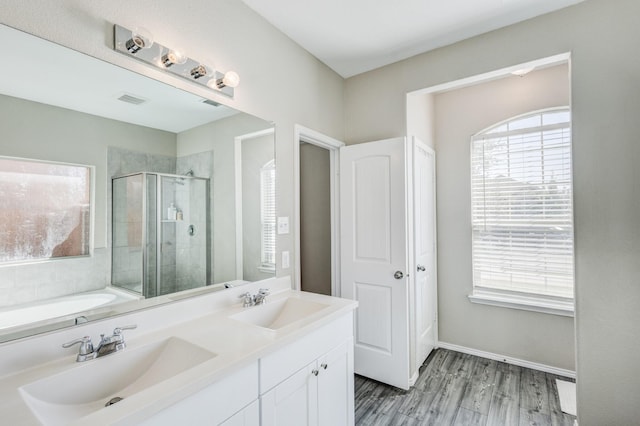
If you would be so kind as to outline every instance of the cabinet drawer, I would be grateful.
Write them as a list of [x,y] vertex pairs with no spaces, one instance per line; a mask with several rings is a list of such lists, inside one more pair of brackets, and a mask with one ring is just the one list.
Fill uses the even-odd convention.
[[292,343],[271,354],[267,355],[260,359],[260,394],[264,393],[333,348],[352,338],[353,334],[353,313],[350,312],[330,323],[304,336]]

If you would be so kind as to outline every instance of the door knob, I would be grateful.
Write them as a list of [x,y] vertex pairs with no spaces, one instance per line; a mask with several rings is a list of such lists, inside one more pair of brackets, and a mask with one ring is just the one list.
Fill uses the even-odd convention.
[[417,265],[417,270],[420,272],[424,272],[426,270],[425,266],[421,265]]
[[394,278],[399,280],[403,278],[404,276],[403,272],[400,271],[396,271],[394,274]]

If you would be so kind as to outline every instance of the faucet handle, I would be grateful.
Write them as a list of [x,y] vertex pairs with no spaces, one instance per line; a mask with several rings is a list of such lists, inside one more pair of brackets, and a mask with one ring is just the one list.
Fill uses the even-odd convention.
[[115,335],[119,335],[121,334],[123,330],[130,330],[138,328],[136,324],[131,324],[133,325],[128,325],[117,327],[114,329],[113,334]]
[[270,289],[266,288],[260,288],[258,294],[265,296],[269,295],[270,293]]
[[248,307],[253,306],[255,300],[249,291],[238,296],[238,298],[243,299],[243,307]]
[[84,336],[84,337],[76,339],[72,341],[62,344],[62,348],[68,348],[76,344],[80,344],[78,355],[88,355],[94,352],[93,344],[90,336]]

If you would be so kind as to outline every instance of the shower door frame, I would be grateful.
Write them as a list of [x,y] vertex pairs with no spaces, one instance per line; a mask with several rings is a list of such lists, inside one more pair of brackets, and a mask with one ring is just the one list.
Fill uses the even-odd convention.
[[[163,173],[148,172],[144,172],[146,181],[146,175],[156,175],[158,179],[156,186],[156,277],[156,297],[161,295],[162,273],[162,264],[161,260],[162,252],[162,235],[163,231],[162,222],[162,215],[163,211],[162,202],[162,181],[161,177],[186,180],[204,180],[206,197],[205,204],[206,229],[205,230],[206,260],[205,264],[206,270],[205,282],[203,287],[209,285],[211,281],[211,234],[210,229],[211,225],[210,220],[210,178]],[[146,263],[146,253],[143,253],[143,257]],[[189,203],[191,203],[191,194],[189,194]],[[147,267],[143,262],[143,268]],[[177,268],[177,258],[176,260],[176,270]],[[148,199],[144,194],[145,200]],[[144,187],[146,191],[146,184]],[[147,224],[145,222],[145,229]],[[146,244],[144,248],[146,251]],[[147,269],[143,269],[143,272]]]
[[[166,177],[185,180],[202,180],[205,184],[205,221],[206,225],[205,234],[206,260],[205,264],[206,270],[206,276],[204,286],[211,284],[211,261],[212,257],[211,248],[211,196],[210,191],[211,179],[203,177],[154,172],[135,172],[111,177],[112,194],[112,203],[111,208],[113,221],[114,197],[113,183],[117,179],[141,175],[142,179],[142,213],[143,225],[141,235],[142,259],[141,282],[141,295],[147,299],[149,284],[147,278],[147,269],[149,265],[148,257],[147,242],[149,221],[147,213],[148,201],[148,176],[152,175],[156,176],[156,212],[155,216],[156,234],[156,263],[155,268],[156,272],[155,293],[155,297],[160,296],[160,292],[162,277],[161,263],[160,259],[162,255],[162,240],[161,236],[162,230],[162,181],[161,177]],[[112,255],[111,275],[113,278],[113,254]],[[111,228],[112,236],[114,231],[113,222]],[[111,252],[113,253],[113,237]]]

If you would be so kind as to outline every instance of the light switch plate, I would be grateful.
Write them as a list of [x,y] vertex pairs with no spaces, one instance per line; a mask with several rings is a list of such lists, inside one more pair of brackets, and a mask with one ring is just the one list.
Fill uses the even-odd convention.
[[277,233],[280,234],[288,234],[289,232],[289,217],[278,217],[277,224]]
[[283,251],[281,255],[282,257],[281,261],[282,265],[282,269],[288,269],[290,266],[290,260],[289,251]]

